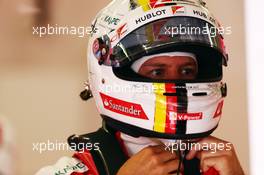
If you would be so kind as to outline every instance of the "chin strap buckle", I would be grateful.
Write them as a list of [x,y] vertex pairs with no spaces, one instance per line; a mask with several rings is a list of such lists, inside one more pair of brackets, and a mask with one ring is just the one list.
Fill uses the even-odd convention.
[[93,97],[92,92],[90,88],[90,85],[88,81],[85,81],[84,86],[85,86],[85,90],[83,90],[80,94],[81,99],[85,101],[86,101]]

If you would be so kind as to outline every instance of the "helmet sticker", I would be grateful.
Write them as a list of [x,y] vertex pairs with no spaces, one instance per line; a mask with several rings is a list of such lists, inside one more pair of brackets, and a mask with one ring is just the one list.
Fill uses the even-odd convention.
[[172,11],[173,14],[180,13],[185,13],[185,7],[183,6],[173,6],[171,7]]
[[203,118],[203,114],[202,112],[192,113],[182,113],[172,112],[172,110],[169,114],[170,118],[170,120],[201,120]]
[[156,19],[155,18],[166,14],[166,10],[164,9],[160,10],[159,10],[155,12],[145,14],[144,16],[140,17],[139,18],[135,20],[135,24],[137,24],[137,25],[143,22],[147,21],[151,21],[152,19]]
[[109,110],[116,113],[122,114],[126,116],[136,118],[145,120],[149,120],[144,111],[141,105],[124,101],[118,99],[113,97],[108,96],[102,93],[100,93],[101,98],[105,109]]
[[221,116],[222,115],[222,111],[224,103],[224,101],[221,101],[218,105],[213,118],[216,118]]
[[127,33],[128,29],[127,28],[127,23],[126,23],[122,25],[116,30],[116,31],[114,35],[114,36],[111,37],[111,42],[113,42],[120,39],[122,37],[123,37],[124,34]]
[[205,12],[202,12],[198,10],[193,10],[193,14],[196,16],[198,16],[204,18],[205,20],[209,20],[210,21],[214,24],[216,24],[216,22],[215,18],[211,16]]
[[119,21],[120,23],[120,19],[116,17],[113,17],[109,15],[102,15],[102,21],[106,23],[107,25],[111,26],[112,25],[116,25],[114,26],[118,25]]

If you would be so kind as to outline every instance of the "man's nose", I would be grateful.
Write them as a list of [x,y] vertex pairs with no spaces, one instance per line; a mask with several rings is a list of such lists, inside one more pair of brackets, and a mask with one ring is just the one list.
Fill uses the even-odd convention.
[[167,79],[172,80],[176,80],[181,79],[181,76],[178,70],[178,67],[173,67],[169,69],[168,74],[166,78]]

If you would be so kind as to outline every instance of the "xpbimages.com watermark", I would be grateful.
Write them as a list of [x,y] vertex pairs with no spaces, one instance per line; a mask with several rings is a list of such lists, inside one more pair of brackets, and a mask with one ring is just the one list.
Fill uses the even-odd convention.
[[59,26],[58,24],[52,25],[48,24],[47,26],[36,27],[32,27],[32,34],[37,36],[42,37],[49,35],[71,35],[76,36],[81,38],[89,36],[91,33],[95,33],[99,30],[96,27],[92,26]]
[[[46,140],[48,141],[42,142],[38,142],[32,143],[32,149],[34,152],[38,152],[40,154],[51,151],[51,152],[56,151],[75,151],[77,150],[82,153],[86,151],[90,151],[93,150],[97,151],[100,150],[100,146],[99,148],[100,143],[77,143],[79,144],[71,143],[69,144],[65,142]],[[218,151],[231,151],[232,149],[232,143],[223,143],[225,142],[217,143],[187,143],[183,141],[180,140],[174,143],[173,142],[165,143],[165,151],[175,152],[180,151],[184,151],[188,150],[189,151],[193,150],[198,151],[202,150],[204,151],[208,151],[212,153],[216,153]]]
[[179,151],[186,151],[186,150],[190,151],[192,150],[199,151],[203,150],[204,151],[208,151],[212,153],[216,153],[218,151],[231,151],[232,149],[232,143],[226,143],[222,142],[218,143],[187,143],[180,140],[178,142],[172,143],[166,143],[165,146],[165,150],[168,151],[174,152]]
[[85,150],[89,151],[94,150],[96,151],[99,150],[99,143],[72,143],[68,144],[67,142],[61,142],[56,140],[54,141],[48,140],[44,142],[38,142],[32,143],[32,150],[41,154],[45,152],[47,152],[52,151],[50,152],[57,151],[74,151],[78,150],[78,152],[84,152]]
[[232,28],[231,26],[227,27],[210,27],[207,23],[206,25],[202,27],[192,26],[187,26],[180,24],[177,26],[168,26],[164,27],[164,34],[169,36],[173,37],[181,35],[210,35],[211,37],[215,37],[218,35],[231,35],[232,33]]
[[101,86],[100,89],[101,92],[114,93],[125,93],[129,92],[143,94],[150,94],[154,93],[156,89],[152,86],[142,85],[121,85],[115,84],[113,85],[109,85]]
[[[152,94],[156,92],[161,89],[161,87],[150,84],[151,85],[142,84],[138,83],[140,84],[127,85],[119,84],[108,85],[100,86],[99,88],[100,92],[113,93],[128,93],[145,94]],[[199,85],[193,85],[185,86],[175,85],[174,88],[181,89],[193,90],[197,89],[202,90],[207,90],[209,89],[205,87],[206,88],[199,87]],[[214,89],[218,89],[218,85],[212,85],[208,88]]]

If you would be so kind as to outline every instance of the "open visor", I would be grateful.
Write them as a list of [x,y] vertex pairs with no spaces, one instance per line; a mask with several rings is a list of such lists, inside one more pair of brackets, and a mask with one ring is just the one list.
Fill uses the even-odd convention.
[[[219,33],[216,27],[204,20],[192,17],[178,16],[162,19],[152,22],[140,27],[127,35],[118,43],[113,47],[111,53],[110,53],[109,49],[105,49],[111,54],[104,54],[106,58],[99,58],[104,61],[102,64],[110,65],[116,68],[116,74],[125,77],[129,77],[127,66],[131,65],[136,60],[149,55],[170,52],[189,52],[195,54],[196,56],[199,68],[198,78],[204,80],[218,80],[222,78],[222,65],[227,65],[227,56],[225,49],[223,38]],[[105,36],[99,40],[102,43],[106,43],[105,47],[108,48],[106,44],[111,42]],[[122,72],[122,68],[126,67],[126,70]],[[121,75],[125,72],[124,76]]]

